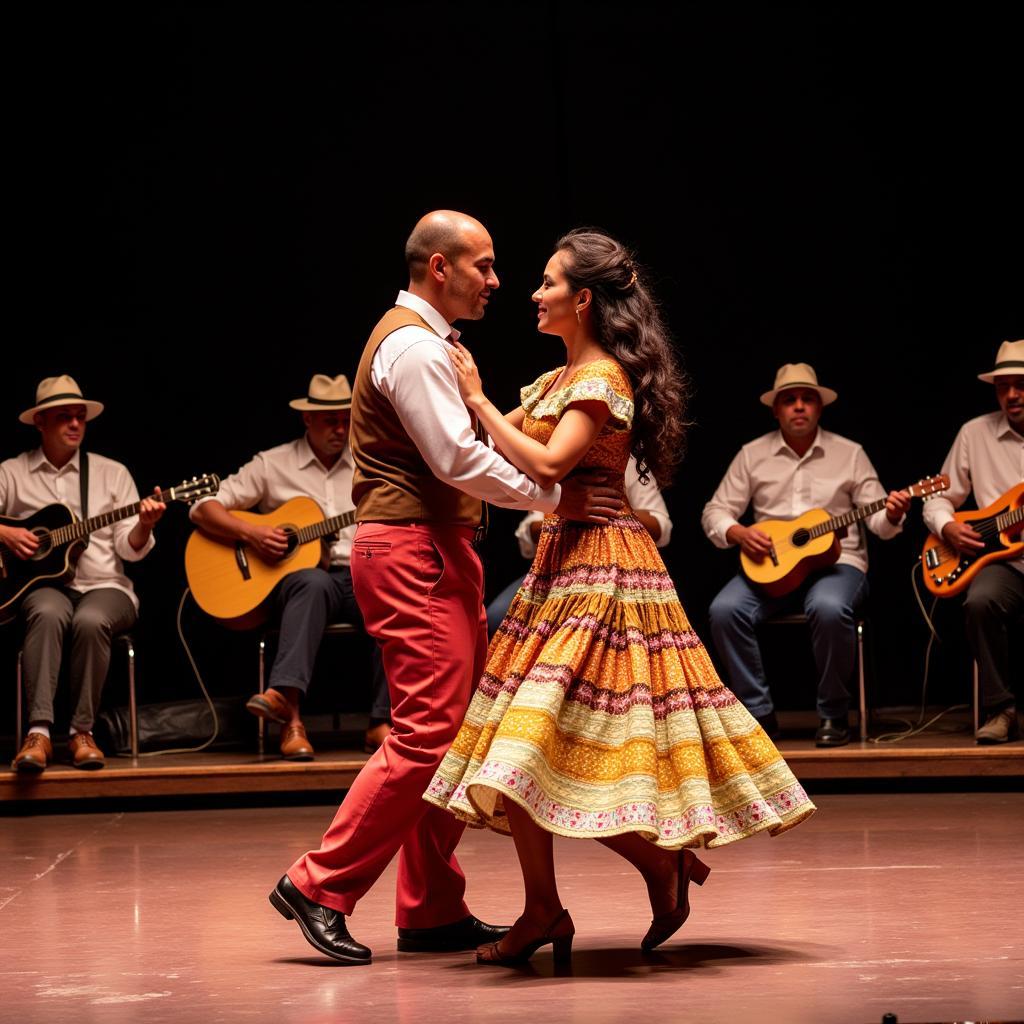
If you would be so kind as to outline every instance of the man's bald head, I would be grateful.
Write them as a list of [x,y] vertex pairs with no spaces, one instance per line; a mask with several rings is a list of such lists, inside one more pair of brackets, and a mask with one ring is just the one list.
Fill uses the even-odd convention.
[[406,243],[405,254],[411,282],[422,281],[428,271],[430,256],[440,253],[447,261],[454,262],[469,249],[474,242],[482,238],[489,239],[487,231],[479,221],[464,213],[448,210],[438,210],[427,214],[416,224]]

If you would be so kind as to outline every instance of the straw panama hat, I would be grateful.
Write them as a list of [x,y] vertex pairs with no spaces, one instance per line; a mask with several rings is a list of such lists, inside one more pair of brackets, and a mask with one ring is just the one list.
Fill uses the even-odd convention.
[[1003,341],[999,348],[994,369],[987,373],[979,374],[978,379],[985,382],[994,383],[995,378],[999,376],[1024,376],[1024,340],[1008,341]]
[[776,374],[774,388],[762,394],[760,398],[761,403],[768,406],[772,406],[776,397],[779,392],[790,388],[803,387],[812,388],[818,392],[823,406],[831,404],[837,399],[837,392],[818,384],[816,373],[812,366],[806,363],[786,364],[780,367]]
[[302,411],[324,411],[330,409],[342,409],[349,408],[352,402],[351,391],[348,379],[345,375],[339,375],[333,378],[323,374],[316,374],[311,378],[307,396],[290,401],[290,407]]
[[36,390],[36,404],[19,415],[19,421],[28,425],[33,425],[35,413],[62,406],[83,404],[86,408],[86,421],[94,419],[104,410],[104,405],[99,402],[85,399],[76,381],[69,374],[46,378],[39,383]]

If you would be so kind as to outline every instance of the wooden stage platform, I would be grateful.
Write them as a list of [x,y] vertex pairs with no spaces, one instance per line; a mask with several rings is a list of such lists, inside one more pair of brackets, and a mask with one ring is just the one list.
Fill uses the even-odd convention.
[[[347,788],[368,757],[360,748],[361,732],[346,715],[342,732],[310,730],[318,753],[314,762],[286,763],[275,753],[275,740],[268,735],[267,752],[262,757],[253,752],[239,751],[140,757],[135,763],[128,757],[111,757],[102,771],[84,772],[58,762],[40,776],[25,776],[0,769],[0,804],[21,806],[38,801],[245,795],[323,792],[325,799]],[[856,742],[834,750],[815,748],[806,717],[781,715],[783,725],[795,736],[778,744],[800,780],[872,780],[922,778],[958,780],[992,778],[1024,780],[1024,741],[986,748],[975,745],[964,719],[951,721],[943,731],[927,732],[896,743]]]

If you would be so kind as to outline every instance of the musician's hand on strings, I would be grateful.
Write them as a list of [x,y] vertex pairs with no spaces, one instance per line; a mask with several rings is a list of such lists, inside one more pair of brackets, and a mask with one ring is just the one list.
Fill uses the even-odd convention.
[[745,554],[756,562],[760,562],[770,555],[773,544],[770,536],[755,526],[746,527],[740,524],[736,524],[727,531],[726,539],[732,543],[737,544]]
[[13,552],[16,557],[23,560],[31,558],[39,547],[39,540],[33,532],[20,527],[6,527],[0,526],[0,541]]
[[898,525],[910,509],[911,501],[910,495],[906,491],[892,490],[887,497],[885,505],[886,516],[892,525]]
[[984,542],[980,534],[978,533],[966,523],[955,521],[951,521],[942,528],[942,535],[947,544],[963,554],[974,554],[984,548]]
[[277,561],[287,553],[288,547],[288,537],[284,530],[278,527],[274,527],[255,525],[249,525],[245,533],[245,539],[265,561]]

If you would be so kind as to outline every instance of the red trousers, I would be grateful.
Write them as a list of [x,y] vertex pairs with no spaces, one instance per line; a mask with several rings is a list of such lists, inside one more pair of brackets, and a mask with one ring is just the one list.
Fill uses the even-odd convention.
[[351,566],[354,589],[367,629],[380,646],[391,695],[393,730],[354,780],[320,846],[299,859],[287,872],[293,883],[309,899],[348,915],[400,850],[396,922],[399,927],[426,928],[456,922],[470,913],[464,902],[465,878],[453,853],[465,826],[451,815],[422,801],[422,796],[461,724],[474,686],[483,669],[487,645],[485,616],[482,604],[483,569],[472,545],[472,528],[421,524],[361,523],[353,544]]

